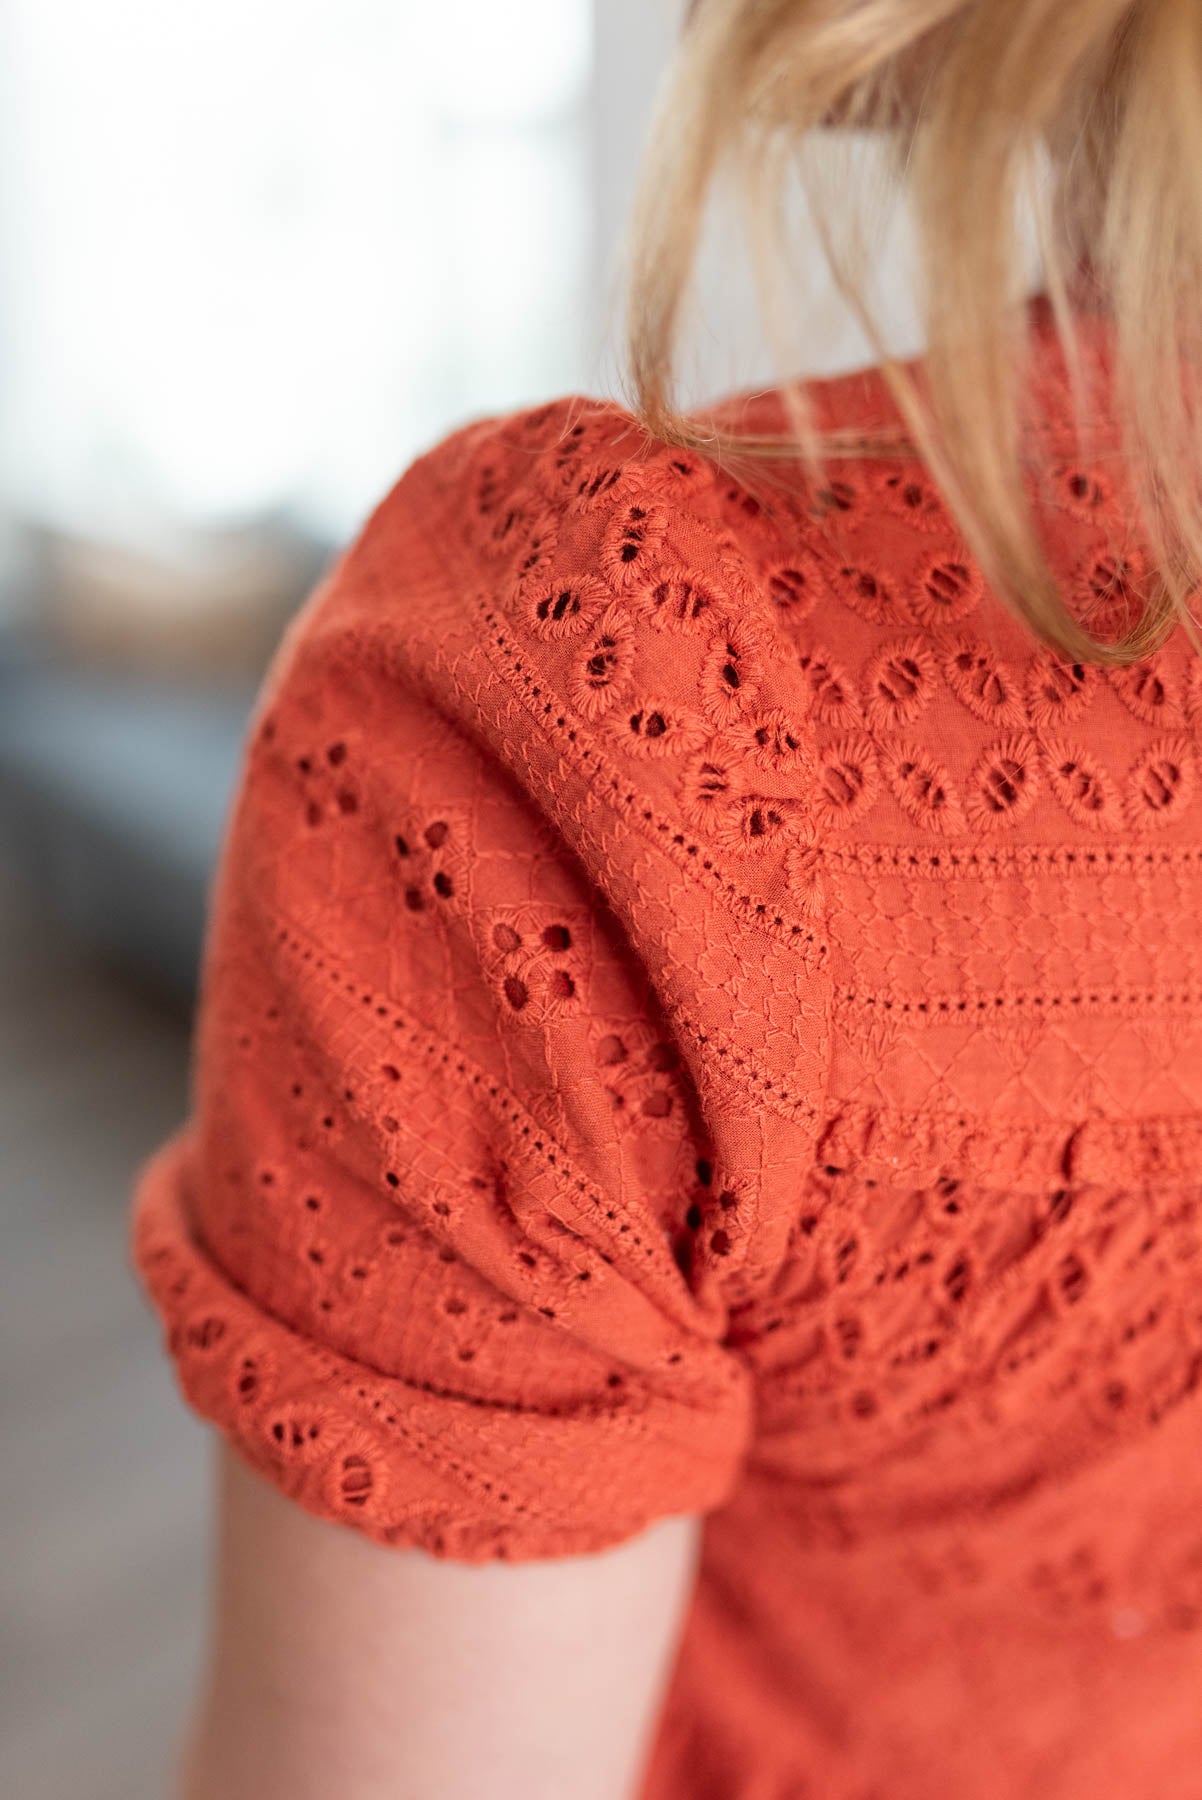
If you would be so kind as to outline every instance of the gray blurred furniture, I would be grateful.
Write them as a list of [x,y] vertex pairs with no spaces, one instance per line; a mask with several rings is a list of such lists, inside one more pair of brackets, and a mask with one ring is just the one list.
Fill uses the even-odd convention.
[[186,1000],[192,995],[209,883],[254,690],[216,693],[65,670],[34,651],[0,651],[0,855],[23,870],[50,909],[79,936],[131,970]]

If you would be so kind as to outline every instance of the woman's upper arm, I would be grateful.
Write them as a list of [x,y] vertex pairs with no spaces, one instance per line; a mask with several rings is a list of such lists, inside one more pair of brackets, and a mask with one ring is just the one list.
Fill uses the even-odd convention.
[[694,1574],[700,1524],[691,1516],[666,1517],[626,1543],[596,1554],[533,1562],[468,1565],[382,1545],[294,1506],[222,1443],[219,1453],[215,1609],[209,1681],[189,1747],[187,1800],[481,1800],[633,1800],[668,1677]]

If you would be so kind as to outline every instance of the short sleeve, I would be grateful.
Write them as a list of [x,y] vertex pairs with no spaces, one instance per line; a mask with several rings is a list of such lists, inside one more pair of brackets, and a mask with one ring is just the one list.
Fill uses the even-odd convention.
[[388,1543],[469,1561],[581,1554],[621,1542],[661,1515],[713,1509],[732,1491],[749,1436],[748,1370],[725,1344],[724,1306],[692,1292],[679,1244],[706,1173],[701,1133],[676,1049],[618,923],[555,828],[547,797],[555,770],[516,770],[503,756],[503,710],[486,703],[487,666],[450,600],[433,550],[391,538],[387,556],[349,555],[293,627],[259,700],[215,886],[203,969],[191,1117],[143,1169],[131,1208],[130,1259],[158,1316],[185,1400],[269,1480],[309,1510]]

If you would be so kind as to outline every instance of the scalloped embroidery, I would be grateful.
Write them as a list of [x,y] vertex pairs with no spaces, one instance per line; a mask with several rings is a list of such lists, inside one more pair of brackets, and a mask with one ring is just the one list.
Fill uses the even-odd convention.
[[1043,740],[1042,749],[1051,789],[1057,800],[1077,823],[1094,830],[1116,829],[1121,823],[1121,809],[1116,786],[1093,754],[1062,740]]
[[773,796],[748,793],[735,796],[721,826],[724,842],[730,847],[750,851],[763,851],[785,836],[813,836],[813,820],[809,802],[798,796]]
[[842,666],[819,645],[799,656],[798,665],[805,679],[809,698],[810,717],[823,724],[848,729],[863,723],[862,707],[853,683]]
[[568,686],[571,703],[589,719],[597,719],[614,704],[632,670],[634,653],[634,630],[629,618],[619,603],[611,601],[596,625],[587,644],[578,655],[571,670]]
[[998,728],[1017,728],[1025,725],[1027,717],[1020,685],[1010,666],[999,658],[989,645],[965,637],[958,640],[944,653],[941,669],[949,687],[958,700],[981,721]]
[[820,914],[825,905],[825,889],[822,874],[823,867],[821,851],[814,844],[803,844],[792,845],[786,854],[785,865],[786,879],[799,911],[810,917]]
[[614,1126],[625,1135],[631,1133],[677,1134],[679,1119],[687,1103],[687,1091],[681,1077],[679,1051],[644,1018],[611,1023],[598,1021],[593,1033],[592,1053],[609,1099]]
[[1132,767],[1126,787],[1127,814],[1133,828],[1161,827],[1180,818],[1192,798],[1195,782],[1195,751],[1188,738],[1180,733],[1159,738],[1145,750]]
[[1029,721],[1035,728],[1056,727],[1079,714],[1099,684],[1098,665],[1076,663],[1070,665],[1037,652],[1028,662],[1023,680]]
[[770,564],[764,572],[763,579],[769,597],[784,627],[788,629],[809,616],[819,599],[826,596],[828,586],[816,559],[799,550],[787,560]]
[[513,600],[515,605],[520,605],[531,587],[550,579],[558,544],[558,527],[553,515],[545,515],[536,521],[526,540],[514,572]]
[[612,712],[607,722],[607,731],[620,745],[641,755],[655,757],[694,754],[705,745],[711,734],[711,728],[703,718],[676,702],[639,698]]
[[741,715],[755,698],[762,672],[762,635],[749,618],[725,619],[720,635],[709,646],[703,662],[700,677],[701,701],[705,713],[720,726]]
[[816,761],[815,809],[819,822],[829,828],[837,828],[862,814],[873,802],[879,789],[879,769],[877,757],[872,741],[863,732],[846,732],[818,749]]
[[1037,740],[1028,733],[1018,732],[987,748],[978,759],[970,776],[966,807],[969,822],[977,828],[992,831],[1018,822],[1029,812],[1039,792],[1039,765]]
[[1079,621],[1093,636],[1107,642],[1117,641],[1128,632],[1142,614],[1145,606],[1144,589],[1148,574],[1146,559],[1139,547],[1130,547],[1121,553],[1107,550],[1088,556],[1070,579],[1070,597],[1076,604]]
[[601,584],[586,579],[546,580],[528,584],[521,597],[526,624],[536,636],[550,640],[569,636],[587,629],[597,621],[604,609],[612,603],[612,596]]
[[727,818],[743,790],[739,774],[742,760],[736,751],[720,745],[711,745],[691,762],[683,773],[677,792],[683,817],[702,836],[720,834],[722,819]]
[[873,624],[887,626],[912,626],[916,622],[910,605],[898,595],[893,586],[869,570],[844,563],[833,575],[831,585],[838,598],[861,617]]
[[918,464],[899,469],[889,467],[878,474],[874,483],[875,491],[885,510],[923,532],[943,532],[951,529],[950,520],[938,490]]
[[810,517],[820,521],[833,514],[846,514],[854,511],[858,508],[859,494],[854,484],[842,478],[832,478],[814,492],[808,509]]
[[1050,496],[1052,504],[1082,520],[1094,522],[1112,507],[1113,492],[1108,481],[1096,471],[1077,465],[1061,465],[1052,470]]
[[945,554],[924,559],[916,572],[911,604],[914,616],[928,629],[934,630],[948,624],[959,623],[977,609],[984,591],[983,577],[975,564]]
[[622,479],[626,458],[612,448],[625,435],[623,420],[612,412],[594,412],[565,426],[536,462],[536,478],[544,493],[557,505],[567,498],[578,511],[604,502]]
[[733,735],[735,743],[746,743],[751,760],[761,768],[784,774],[812,772],[814,763],[813,747],[799,723],[781,706],[771,706],[752,714],[738,725]]
[[585,510],[603,501],[628,480],[628,472],[620,462],[609,463],[598,461],[586,462],[577,470],[568,490],[572,505],[579,510]]
[[1132,714],[1144,723],[1163,729],[1178,729],[1185,721],[1185,705],[1175,675],[1163,650],[1122,668],[1107,669],[1104,673],[1114,691]]
[[321,1472],[321,1483],[324,1497],[331,1512],[344,1518],[357,1521],[369,1517],[382,1519],[388,1515],[389,1483],[388,1459],[383,1443],[364,1426],[356,1423],[347,1433],[335,1452],[324,1465]]
[[880,748],[880,758],[886,779],[899,805],[914,824],[932,829],[942,835],[956,835],[965,829],[964,812],[948,770],[923,745],[903,740]]
[[937,682],[936,662],[929,647],[919,637],[912,637],[899,644],[884,647],[870,659],[865,676],[867,699],[865,715],[870,726],[876,729],[887,729],[913,722],[929,704]]
[[1195,654],[1191,658],[1188,665],[1185,685],[1184,704],[1187,720],[1196,731],[1202,730],[1202,655]]
[[704,576],[693,571],[673,571],[640,587],[635,591],[634,602],[638,611],[658,628],[686,629],[717,618],[725,605],[725,599],[719,597],[712,583]]
[[506,501],[498,509],[478,546],[480,552],[495,562],[502,562],[517,552],[533,527],[533,514],[528,505],[515,499]]
[[650,498],[641,496],[621,503],[607,522],[598,555],[602,572],[616,593],[626,595],[642,583],[665,534],[666,517]]

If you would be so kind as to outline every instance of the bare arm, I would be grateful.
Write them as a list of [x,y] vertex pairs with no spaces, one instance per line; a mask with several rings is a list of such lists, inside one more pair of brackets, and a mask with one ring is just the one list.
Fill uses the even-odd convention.
[[630,1542],[597,1555],[521,1564],[456,1565],[416,1550],[383,1548],[351,1530],[316,1519],[274,1490],[219,1444],[216,1588],[209,1677],[193,1723],[183,1800],[469,1800],[632,1800],[667,1682],[695,1572],[700,1527],[694,1518],[667,1518]]

